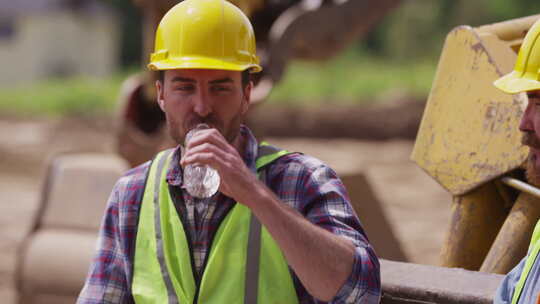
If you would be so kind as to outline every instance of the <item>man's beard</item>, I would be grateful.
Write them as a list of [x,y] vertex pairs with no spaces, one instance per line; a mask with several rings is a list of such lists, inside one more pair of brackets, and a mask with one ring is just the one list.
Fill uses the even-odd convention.
[[[536,168],[537,159],[537,155],[530,151],[527,159],[526,168],[526,177],[529,183],[537,187],[540,187],[540,168]],[[540,150],[540,140],[534,132],[524,132],[522,139],[522,144],[528,146],[537,150]]]
[[[202,123],[206,124],[213,128],[217,129],[224,137],[228,143],[232,144],[238,136],[240,132],[240,126],[243,120],[243,115],[239,113],[231,119],[227,125],[219,118],[211,114],[205,117],[201,117],[197,115],[193,115],[184,121],[180,122],[175,122],[170,119],[170,117],[167,117],[167,122],[169,133],[175,142],[180,145],[184,144],[186,134],[198,125]],[[180,129],[180,125],[182,124],[184,131],[183,133]]]

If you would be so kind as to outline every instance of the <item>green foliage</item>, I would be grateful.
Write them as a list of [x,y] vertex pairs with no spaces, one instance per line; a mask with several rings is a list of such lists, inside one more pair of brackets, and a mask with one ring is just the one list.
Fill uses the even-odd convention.
[[497,21],[521,17],[529,15],[538,14],[540,11],[540,2],[536,0],[516,0],[512,1],[504,0],[483,0],[488,15],[492,16]]
[[425,98],[429,92],[436,67],[434,61],[412,61],[396,62],[385,58],[359,54],[352,50],[337,58],[325,63],[315,63],[295,62],[289,68],[283,80],[273,91],[270,98],[270,102],[312,105],[331,102],[350,103],[359,103],[374,102],[392,95],[409,96],[419,98]]
[[406,60],[416,60],[420,59],[435,60],[439,55],[446,35],[455,27],[461,25],[479,26],[540,13],[540,0],[476,0],[472,1],[460,0],[403,0],[401,5],[388,15],[366,39],[359,41],[358,45],[369,52],[401,61]]
[[[296,62],[291,65],[284,79],[275,89],[271,95],[269,102],[273,103],[314,106],[330,102],[357,104],[375,102],[392,94],[411,96],[424,97],[428,94],[435,69],[433,62],[417,62],[395,63],[382,58],[357,54],[352,50],[325,64]],[[97,79],[83,78],[55,79],[29,86],[0,89],[0,112],[4,115],[30,115],[51,116],[74,115],[111,115],[115,110],[121,83],[133,70],[120,73],[109,78]]]
[[21,116],[47,116],[80,115],[87,116],[96,115],[100,115],[113,112],[121,83],[127,74],[123,73],[107,79],[74,78],[70,79],[55,79],[33,85],[10,88],[5,88],[0,90],[0,113]]

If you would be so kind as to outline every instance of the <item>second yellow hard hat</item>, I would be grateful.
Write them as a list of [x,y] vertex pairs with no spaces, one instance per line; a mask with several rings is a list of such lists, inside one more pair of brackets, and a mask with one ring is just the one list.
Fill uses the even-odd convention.
[[157,29],[155,43],[155,51],[151,55],[148,67],[152,70],[187,69],[215,69],[239,71],[248,70],[252,72],[258,72],[262,70],[256,52],[255,38],[253,29],[248,19],[239,8],[224,0],[185,0],[176,5],[167,12],[162,19]]
[[540,90],[540,19],[533,24],[525,37],[519,51],[517,60],[513,71],[495,81],[494,85],[501,90],[510,94],[535,90]]

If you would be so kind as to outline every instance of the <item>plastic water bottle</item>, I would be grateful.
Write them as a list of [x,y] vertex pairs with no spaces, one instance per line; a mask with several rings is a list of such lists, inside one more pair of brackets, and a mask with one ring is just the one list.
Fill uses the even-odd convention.
[[[184,182],[184,187],[191,196],[201,199],[208,198],[214,195],[218,190],[220,183],[220,177],[217,171],[209,166],[206,165],[202,166],[190,165],[185,166],[183,178]],[[193,129],[189,131],[186,135],[184,147],[186,147],[189,141],[197,131],[211,128],[206,124],[199,124]]]

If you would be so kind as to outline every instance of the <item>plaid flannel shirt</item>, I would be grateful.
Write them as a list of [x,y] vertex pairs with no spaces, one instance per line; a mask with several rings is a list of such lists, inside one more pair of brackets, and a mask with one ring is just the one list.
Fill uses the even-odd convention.
[[[356,248],[352,272],[331,303],[378,303],[380,296],[380,276],[379,263],[374,251],[370,245],[361,225],[350,204],[346,190],[334,171],[317,159],[298,153],[294,153],[281,157],[266,169],[266,185],[275,192],[282,202],[293,207],[314,224],[353,242]],[[116,184],[111,194],[100,231],[97,246],[97,253],[92,263],[84,286],[79,296],[78,303],[134,303],[130,292],[132,280],[133,262],[138,217],[145,185],[145,181],[149,166],[148,162],[128,171]],[[207,203],[194,203],[182,188],[182,168],[178,165],[181,154],[181,147],[177,147],[174,152],[172,163],[167,174],[169,188],[179,214],[188,225],[188,236],[191,240],[194,260],[198,273],[211,245],[212,236],[218,228],[219,222],[235,203],[232,199],[220,194]],[[241,134],[246,140],[244,161],[254,172],[258,143],[248,128],[242,125]],[[308,293],[292,269],[290,269],[295,287],[300,303],[322,303]]]

